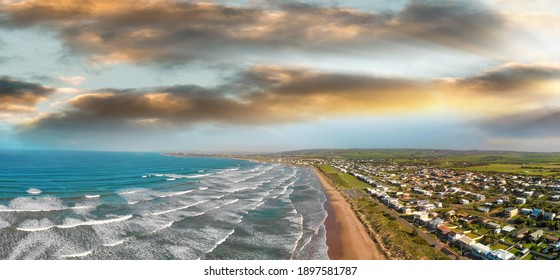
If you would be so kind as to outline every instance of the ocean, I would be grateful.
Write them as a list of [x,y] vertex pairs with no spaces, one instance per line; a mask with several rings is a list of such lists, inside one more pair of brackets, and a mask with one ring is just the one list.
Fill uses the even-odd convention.
[[185,260],[208,259],[328,259],[324,221],[327,215],[324,206],[326,196],[313,170],[309,168],[231,159],[174,157],[153,153],[126,153],[59,151],[0,151],[0,259],[180,259]]

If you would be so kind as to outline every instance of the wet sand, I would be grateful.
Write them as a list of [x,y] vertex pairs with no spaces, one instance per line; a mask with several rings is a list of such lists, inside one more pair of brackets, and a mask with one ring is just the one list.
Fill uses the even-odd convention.
[[329,182],[321,172],[316,169],[314,169],[327,195],[328,200],[324,207],[328,211],[328,216],[325,222],[327,233],[328,256],[332,260],[370,260],[385,259],[384,255],[380,252],[377,246],[369,236],[365,228],[355,215],[349,204],[341,194]]

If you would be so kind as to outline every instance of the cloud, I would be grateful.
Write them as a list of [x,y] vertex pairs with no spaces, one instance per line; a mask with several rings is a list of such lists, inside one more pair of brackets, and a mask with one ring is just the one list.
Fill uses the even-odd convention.
[[37,103],[44,100],[55,91],[53,88],[47,87],[39,84],[20,81],[10,77],[4,76],[0,76],[0,111],[10,111],[14,112],[23,111],[31,111]]
[[86,77],[78,76],[60,76],[59,79],[60,80],[68,84],[76,86],[81,84],[84,82],[85,78]]
[[487,119],[478,123],[479,127],[483,130],[492,135],[503,137],[524,138],[555,137],[560,137],[560,108],[543,108],[538,110],[530,110],[496,117]]
[[[66,134],[75,137],[100,133],[149,133],[155,131],[176,131],[208,125],[229,126],[260,126],[287,123],[306,122],[339,117],[422,115],[426,113],[443,110],[454,116],[467,115],[479,129],[498,134],[513,134],[525,127],[527,135],[538,135],[560,130],[554,130],[554,113],[542,115],[535,113],[527,114],[523,112],[551,107],[551,101],[558,100],[558,91],[551,87],[542,88],[542,84],[557,83],[554,65],[508,63],[499,67],[491,69],[473,77],[423,80],[394,77],[320,72],[304,68],[269,65],[257,65],[231,76],[215,87],[204,87],[193,85],[179,85],[149,88],[127,89],[104,89],[77,92],[75,96],[58,102],[54,112],[41,115],[20,125],[20,136],[25,139],[64,139]],[[532,90],[550,98],[537,98],[531,94]],[[548,126],[552,129],[538,129],[539,125]]]
[[534,93],[534,90],[542,85],[556,86],[560,91],[560,66],[553,64],[532,64],[508,63],[499,67],[492,69],[472,78],[463,79],[459,81],[459,86],[474,88],[478,91],[483,92],[497,92],[506,94],[517,91],[531,89]]
[[256,66],[246,71],[242,71],[222,84],[212,88],[208,88],[192,85],[180,85],[164,87],[135,89],[100,89],[76,96],[57,106],[60,110],[56,112],[43,114],[32,120],[22,122],[18,128],[20,139],[31,144],[40,139],[40,144],[57,143],[71,139],[78,141],[104,135],[118,139],[127,139],[187,130],[191,128],[211,125],[235,127],[240,126],[259,126],[286,123],[304,122],[337,116],[355,116],[377,114],[397,114],[410,111],[417,112],[431,107],[432,93],[424,88],[423,82],[387,77],[376,77],[323,73],[301,68],[284,68],[272,66]]
[[510,62],[483,72],[473,77],[440,79],[441,90],[450,93],[446,95],[447,102],[458,108],[472,108],[471,112],[483,115],[502,115],[530,109],[535,109],[557,104],[560,99],[560,66],[556,64],[544,63],[525,64],[514,62]]
[[222,4],[170,1],[81,1],[27,0],[17,4],[5,4],[0,7],[0,25],[11,28],[41,27],[53,30],[73,53],[87,55],[92,63],[117,63],[126,62],[174,65],[198,61],[231,59],[231,54],[247,56],[261,52],[274,53],[292,50],[316,52],[342,48],[361,48],[371,50],[382,48],[390,52],[389,44],[434,44],[466,51],[486,54],[497,51],[496,44],[503,32],[501,17],[473,1],[412,1],[401,11],[394,14],[376,14],[349,8],[292,2],[272,5],[228,6]]

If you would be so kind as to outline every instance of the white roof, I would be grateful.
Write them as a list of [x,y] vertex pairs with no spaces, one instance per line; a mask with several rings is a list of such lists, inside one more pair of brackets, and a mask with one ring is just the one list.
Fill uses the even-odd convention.
[[508,231],[512,231],[515,230],[515,227],[514,227],[510,225],[505,225],[507,226],[504,226],[502,230],[508,232]]
[[480,243],[476,243],[471,246],[472,250],[484,255],[491,251],[491,249],[487,246]]
[[494,258],[503,260],[507,260],[511,259],[515,257],[513,254],[506,251],[502,249],[498,249],[493,251],[492,250],[491,254]]

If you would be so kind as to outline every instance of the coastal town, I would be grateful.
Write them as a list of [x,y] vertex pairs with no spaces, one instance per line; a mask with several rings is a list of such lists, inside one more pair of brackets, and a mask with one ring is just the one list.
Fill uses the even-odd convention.
[[400,162],[388,160],[308,159],[286,157],[273,159],[272,161],[290,164],[320,166],[331,169],[342,176],[353,176],[363,183],[360,191],[366,194],[374,204],[379,204],[405,224],[420,232],[431,245],[454,259],[506,260],[525,259],[539,259],[543,260],[560,259],[560,216],[560,178],[552,176],[540,176],[516,174],[505,172],[485,172],[471,171],[454,166],[444,167],[422,161],[418,162],[412,161]]

